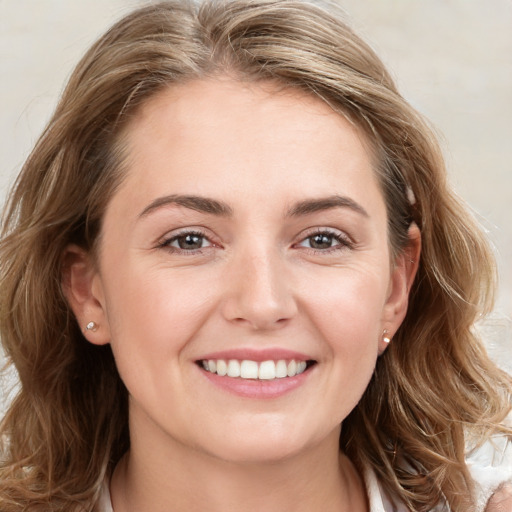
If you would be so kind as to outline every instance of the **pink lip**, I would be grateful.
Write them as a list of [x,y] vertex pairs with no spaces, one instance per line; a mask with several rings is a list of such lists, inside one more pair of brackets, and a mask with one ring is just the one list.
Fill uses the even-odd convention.
[[197,360],[214,360],[218,359],[231,360],[250,360],[260,362],[270,360],[288,360],[305,361],[312,360],[313,358],[301,353],[285,349],[276,348],[260,349],[239,348],[229,350],[214,352],[203,355]]
[[235,378],[225,376],[221,376],[207,371],[197,366],[198,370],[213,384],[223,390],[241,397],[256,399],[274,399],[282,396],[294,390],[306,382],[315,367],[311,367],[304,372],[293,377],[289,377],[271,380],[258,380]]

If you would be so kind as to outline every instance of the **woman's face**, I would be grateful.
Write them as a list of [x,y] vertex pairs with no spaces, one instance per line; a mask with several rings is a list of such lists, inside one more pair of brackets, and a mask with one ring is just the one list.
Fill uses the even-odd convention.
[[220,79],[174,87],[149,100],[124,133],[128,151],[126,177],[109,203],[104,219],[97,270],[87,273],[89,296],[76,311],[82,324],[94,319],[100,328],[86,334],[92,343],[110,343],[122,378],[130,394],[130,424],[133,436],[188,447],[226,460],[277,460],[325,442],[337,442],[341,422],[357,404],[370,380],[379,352],[383,350],[382,331],[395,332],[405,312],[408,279],[404,264],[390,262],[385,204],[372,169],[371,157],[355,127],[318,100],[295,91]]

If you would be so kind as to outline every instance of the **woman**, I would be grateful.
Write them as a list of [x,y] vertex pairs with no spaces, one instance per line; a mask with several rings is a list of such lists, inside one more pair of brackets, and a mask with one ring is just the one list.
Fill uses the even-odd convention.
[[478,228],[446,185],[441,154],[428,127],[401,97],[376,55],[332,12],[295,0],[190,3],[170,2],[140,9],[119,22],[89,50],[72,76],[54,116],[23,169],[6,210],[1,249],[1,341],[20,375],[21,389],[2,424],[3,448],[0,491],[1,510],[293,510],[297,511],[476,510],[481,504],[465,461],[466,445],[474,448],[495,434],[511,434],[502,422],[510,409],[510,379],[490,362],[471,328],[476,317],[490,308],[495,266]]

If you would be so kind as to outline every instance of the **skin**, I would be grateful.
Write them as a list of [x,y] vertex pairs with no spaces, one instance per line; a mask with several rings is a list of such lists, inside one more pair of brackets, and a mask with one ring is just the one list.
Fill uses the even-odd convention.
[[[368,510],[362,479],[348,459],[339,453],[338,442],[342,421],[356,405],[369,382],[379,355],[384,351],[383,330],[391,338],[405,316],[408,295],[416,270],[420,247],[418,229],[410,228],[410,245],[394,263],[390,258],[385,204],[373,171],[371,155],[358,129],[319,100],[295,91],[277,89],[272,84],[246,85],[225,77],[171,88],[147,101],[124,134],[128,150],[126,178],[110,201],[104,219],[97,261],[76,246],[68,247],[64,290],[81,326],[95,320],[99,329],[85,333],[91,344],[111,344],[121,376],[130,393],[131,450],[117,467],[110,486],[115,512],[148,510],[201,511],[207,502],[209,511],[347,510],[361,512]],[[211,352],[241,348],[255,350],[280,348],[298,351],[316,362],[299,387],[274,399],[243,398],[213,385],[196,362]],[[178,195],[211,199],[206,212],[199,202],[170,201]],[[191,231],[201,247],[191,250],[178,247]],[[321,246],[312,247],[319,232],[324,236]]]
[[501,485],[492,496],[487,505],[485,512],[512,512],[512,480]]

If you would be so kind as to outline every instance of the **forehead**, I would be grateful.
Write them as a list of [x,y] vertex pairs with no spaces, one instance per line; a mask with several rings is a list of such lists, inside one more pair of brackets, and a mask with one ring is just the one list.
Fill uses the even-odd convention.
[[123,136],[128,155],[126,180],[138,197],[146,196],[147,200],[159,193],[190,194],[204,194],[210,196],[218,191],[238,199],[241,190],[247,190],[269,203],[274,195],[286,190],[290,196],[305,194],[326,196],[339,193],[344,195],[348,186],[354,193],[363,195],[369,184],[375,188],[376,182],[369,144],[359,129],[321,100],[305,93],[271,83],[245,83],[227,78],[206,79],[167,88],[148,100],[140,109],[125,130]]
[[[176,136],[180,131],[184,136],[190,134],[186,130],[191,129],[195,132],[202,128],[220,128],[236,122],[245,125],[255,131],[259,126],[259,121],[268,121],[266,132],[278,118],[283,123],[288,122],[289,126],[294,125],[296,133],[317,130],[324,132],[330,131],[335,124],[339,127],[350,128],[368,152],[372,154],[372,146],[363,131],[342,112],[342,108],[336,111],[319,97],[276,81],[263,81],[252,82],[239,80],[222,75],[214,78],[193,80],[182,84],[172,85],[154,95],[144,102],[124,131],[124,136],[139,132],[142,125],[146,131],[153,127],[160,131],[162,119],[166,123],[172,119],[173,126],[167,125],[167,130],[174,128]],[[278,131],[272,131],[272,135],[279,142]],[[343,142],[339,139],[334,142],[338,144]]]

